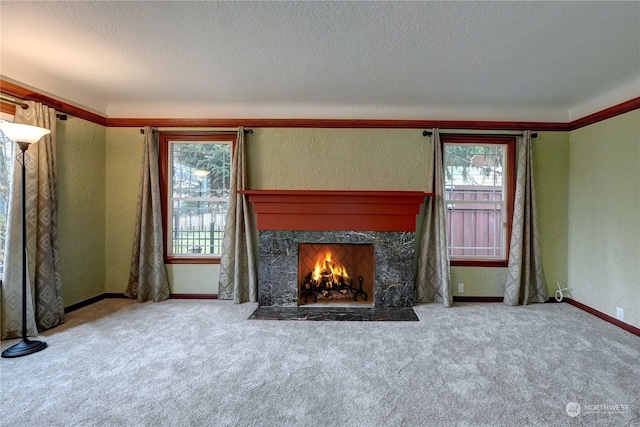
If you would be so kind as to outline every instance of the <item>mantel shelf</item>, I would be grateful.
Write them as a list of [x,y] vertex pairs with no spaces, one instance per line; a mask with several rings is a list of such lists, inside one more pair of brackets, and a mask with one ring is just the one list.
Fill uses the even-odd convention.
[[425,198],[434,194],[416,191],[304,190],[244,190],[239,193],[247,195],[253,204],[257,219],[258,230],[327,231],[415,231],[416,217]]

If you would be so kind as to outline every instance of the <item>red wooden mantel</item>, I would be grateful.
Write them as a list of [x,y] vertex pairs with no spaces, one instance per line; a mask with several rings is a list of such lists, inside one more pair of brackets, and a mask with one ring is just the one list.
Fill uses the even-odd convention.
[[416,217],[425,198],[434,194],[416,191],[375,191],[307,190],[246,190],[239,192],[247,195],[252,203],[257,217],[257,228],[261,230],[328,231],[416,231]]

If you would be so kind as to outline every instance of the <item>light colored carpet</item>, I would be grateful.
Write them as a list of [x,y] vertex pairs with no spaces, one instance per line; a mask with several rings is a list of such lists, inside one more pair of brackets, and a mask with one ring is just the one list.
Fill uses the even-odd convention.
[[[66,324],[40,335],[50,346],[42,352],[15,359],[1,359],[1,426],[420,426],[465,425],[474,426],[575,425],[640,426],[640,338],[566,304],[547,304],[513,308],[502,304],[459,304],[447,310],[437,303],[414,307],[421,322],[319,322],[246,320],[257,305],[223,301],[181,300],[142,304],[110,298],[69,314]],[[581,413],[575,417],[568,416],[565,406],[572,401],[581,404]],[[4,341],[2,350],[16,342]]]

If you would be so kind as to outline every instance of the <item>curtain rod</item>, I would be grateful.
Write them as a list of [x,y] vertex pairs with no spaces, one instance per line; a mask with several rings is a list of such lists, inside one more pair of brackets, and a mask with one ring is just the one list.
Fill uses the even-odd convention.
[[[455,133],[441,132],[440,135],[443,136],[472,136],[495,137],[506,137],[523,136],[523,132],[517,133],[492,134],[478,133]],[[423,136],[430,136],[434,133],[431,131],[425,131],[421,132]],[[531,135],[532,138],[536,138],[538,133],[532,132]]]
[[[220,130],[222,131],[202,131],[208,134],[214,135],[217,134],[237,134],[237,131],[227,130],[229,131],[224,131]],[[246,134],[253,134],[253,130],[251,129],[245,129],[244,132]],[[144,135],[144,129],[140,129],[140,133]],[[189,130],[190,133],[193,130]]]
[[[0,94],[0,100],[9,103],[19,106],[23,109],[27,109],[29,108],[28,104],[25,103],[15,98],[10,97]],[[66,114],[62,114],[56,113],[56,117],[59,119],[63,121],[67,121],[67,116]]]
[[0,94],[0,100],[19,106],[24,109],[25,109],[29,108],[27,104],[20,101],[16,99]]

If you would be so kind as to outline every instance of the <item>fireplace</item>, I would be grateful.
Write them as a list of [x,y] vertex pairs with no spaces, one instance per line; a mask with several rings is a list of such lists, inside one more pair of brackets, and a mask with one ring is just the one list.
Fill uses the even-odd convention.
[[[259,233],[258,298],[260,306],[294,307],[299,305],[356,303],[376,307],[409,307],[413,305],[415,269],[414,265],[415,223],[421,204],[430,193],[393,191],[338,191],[248,190],[243,192],[253,204]],[[314,278],[317,262],[320,275]],[[341,264],[342,270],[338,270],[337,263]]]
[[373,300],[375,263],[374,252],[374,244],[331,244],[299,243],[298,248],[299,257],[298,262],[298,305],[306,305],[310,303],[356,303],[372,305]]

